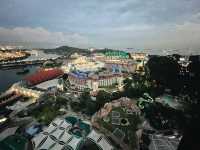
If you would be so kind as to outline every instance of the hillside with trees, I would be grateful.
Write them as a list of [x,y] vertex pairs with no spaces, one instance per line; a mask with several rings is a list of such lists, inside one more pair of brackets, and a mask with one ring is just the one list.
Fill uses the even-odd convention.
[[70,56],[72,54],[77,52],[78,53],[88,54],[91,52],[87,49],[79,48],[67,46],[62,46],[57,48],[51,49],[43,49],[45,53],[50,53],[62,55],[66,56]]

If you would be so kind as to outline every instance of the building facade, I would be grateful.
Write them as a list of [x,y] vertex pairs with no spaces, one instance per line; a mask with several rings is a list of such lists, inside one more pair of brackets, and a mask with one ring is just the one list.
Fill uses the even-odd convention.
[[99,87],[100,88],[108,87],[113,85],[117,85],[121,86],[123,82],[123,75],[121,74],[113,74],[99,75],[95,75],[83,76],[73,73],[69,73],[68,78],[68,79],[70,83],[71,88],[77,89],[79,90],[83,90],[87,88],[92,90],[93,91],[98,91]]

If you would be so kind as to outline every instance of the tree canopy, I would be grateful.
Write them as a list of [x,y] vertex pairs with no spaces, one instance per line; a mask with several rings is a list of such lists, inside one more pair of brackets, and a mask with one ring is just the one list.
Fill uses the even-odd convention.
[[179,81],[180,83],[179,76],[180,66],[176,60],[172,57],[168,56],[155,56],[151,58],[150,59],[147,64],[148,70],[149,75],[150,79],[155,81],[157,86],[164,86],[167,88],[169,88],[176,91],[176,90],[180,88],[179,85],[180,87]]

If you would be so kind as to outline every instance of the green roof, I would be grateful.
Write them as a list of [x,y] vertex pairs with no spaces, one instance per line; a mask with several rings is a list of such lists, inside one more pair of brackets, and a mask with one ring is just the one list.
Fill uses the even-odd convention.
[[28,142],[29,141],[25,138],[21,136],[16,134],[17,135],[12,135],[6,138],[2,141],[0,143],[0,150],[25,150],[26,145]]
[[80,123],[80,128],[84,130],[85,130],[87,136],[90,132],[92,130],[90,129],[90,125],[87,124],[83,122]]
[[82,134],[81,131],[77,130],[78,131],[74,131],[73,134],[77,136],[76,137],[80,138],[81,136],[82,138]]
[[83,130],[84,132],[84,134],[87,135],[90,133],[91,129],[90,125],[84,122],[80,119],[75,118],[77,117],[70,116],[68,117],[66,117],[65,120],[70,123],[71,123],[73,127],[76,123],[78,125],[78,129],[79,127],[82,131],[74,130],[76,131],[73,131],[72,129],[72,134],[76,135],[78,137],[82,137],[82,132]]
[[73,125],[77,123],[78,119],[75,117],[70,116],[65,118],[67,122],[71,123]]
[[123,58],[128,58],[129,56],[130,55],[126,52],[122,51],[110,51],[103,53],[107,56],[115,57],[113,56],[115,56]]

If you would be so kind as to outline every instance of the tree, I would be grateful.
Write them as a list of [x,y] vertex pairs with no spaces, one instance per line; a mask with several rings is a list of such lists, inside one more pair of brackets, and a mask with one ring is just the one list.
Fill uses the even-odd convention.
[[150,59],[147,64],[148,69],[149,73],[150,80],[155,81],[156,81],[155,83],[158,89],[161,86],[166,86],[164,87],[169,88],[171,89],[177,93],[178,93],[181,86],[179,79],[179,75],[180,67],[178,63],[173,57],[167,56],[155,56],[151,58]]
[[57,96],[56,101],[56,105],[60,106],[65,105],[63,106],[67,106],[68,102],[68,100],[67,99],[60,96]]
[[189,59],[191,62],[188,67],[189,72],[190,74],[189,79],[187,82],[187,87],[184,92],[184,94],[188,96],[187,100],[185,101],[186,103],[186,108],[184,112],[187,115],[185,127],[183,134],[183,138],[182,138],[178,148],[178,150],[188,150],[188,149],[192,150],[196,150],[198,146],[199,148],[200,146],[199,138],[200,132],[200,100],[199,102],[200,96],[200,72],[199,68],[200,64],[199,56],[190,56],[190,59]]
[[102,90],[100,91],[99,91],[96,97],[96,102],[98,110],[99,109],[103,106],[104,106],[105,103],[110,102],[111,98],[111,95],[109,93]]
[[80,110],[88,115],[93,115],[97,110],[96,106],[97,108],[97,106],[95,102],[93,101],[92,101],[89,90],[87,89],[85,89],[83,93],[82,92],[79,98],[80,100],[80,106],[82,109]]
[[115,91],[117,92],[113,92],[111,95],[111,100],[115,100],[121,98],[123,95],[123,93],[119,91]]
[[80,99],[80,103],[82,107],[86,107],[87,102],[90,101],[91,101],[91,99],[90,94],[88,90],[84,90],[83,94],[82,92],[79,98]]
[[133,86],[133,80],[129,78],[126,78],[124,81],[124,93],[123,91],[124,96],[129,97],[133,97],[133,93],[136,93],[132,90],[134,90],[132,84]]
[[124,85],[124,88],[130,88],[128,87],[132,86],[132,80],[133,79],[127,78],[123,81]]
[[74,101],[70,102],[70,105],[72,109],[76,112],[81,111],[83,107],[81,107],[80,103],[76,102],[72,102]]
[[86,106],[86,114],[88,115],[92,115],[97,111],[97,107],[96,103],[90,100],[91,101],[87,101]]
[[185,125],[185,120],[182,112],[166,106],[164,106],[160,103],[150,103],[147,105],[149,106],[144,108],[145,117],[147,118],[152,126],[157,129],[178,129],[179,131],[182,130],[184,123]]
[[138,98],[142,96],[144,92],[149,92],[149,85],[150,85],[149,81],[147,81],[146,77],[142,75],[133,75],[132,78],[128,78],[124,80],[124,87],[123,96],[131,98]]

